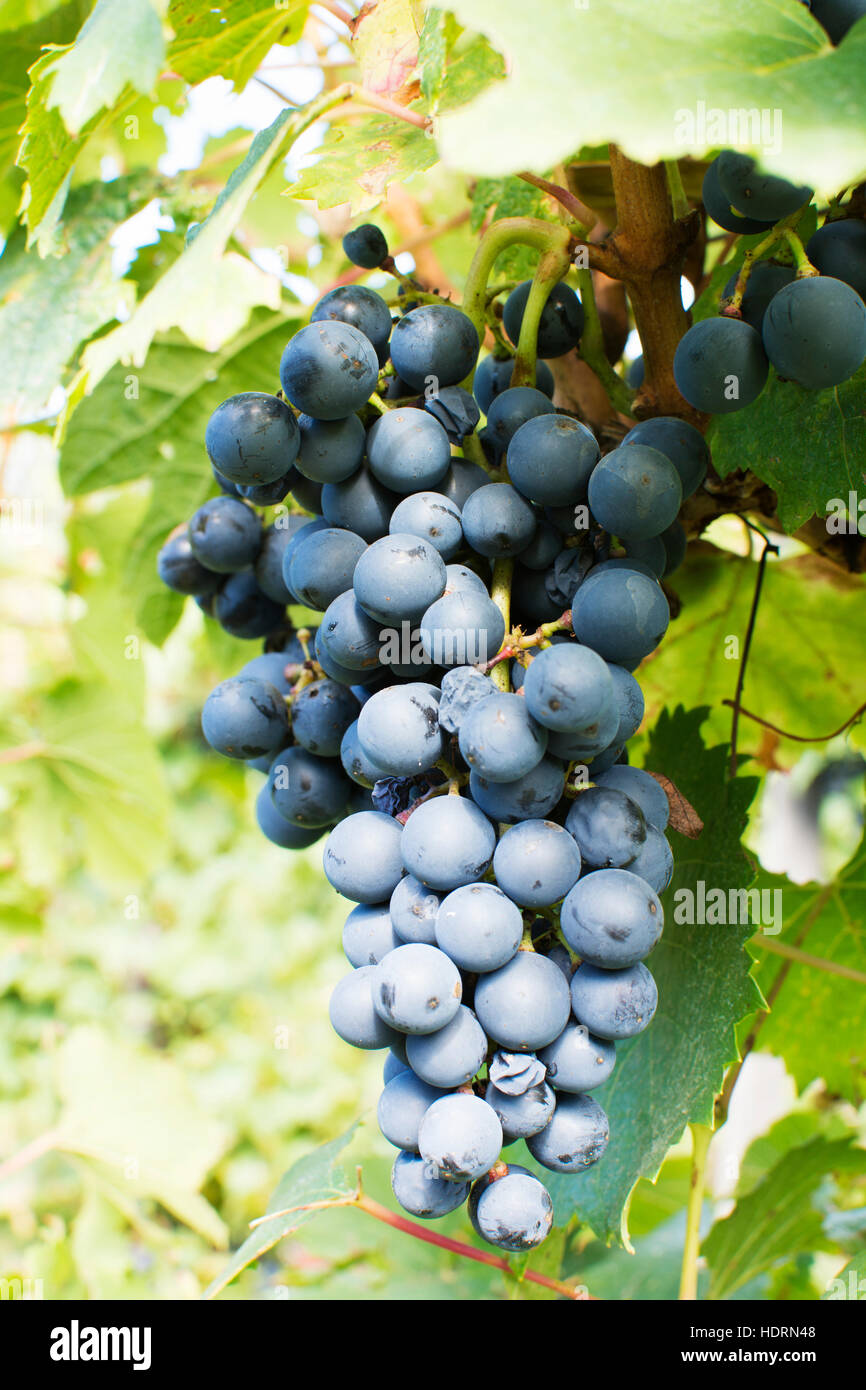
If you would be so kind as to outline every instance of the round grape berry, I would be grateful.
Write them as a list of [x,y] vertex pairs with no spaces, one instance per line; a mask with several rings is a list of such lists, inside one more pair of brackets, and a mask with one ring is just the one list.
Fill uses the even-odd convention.
[[365,223],[347,232],[342,241],[343,250],[349,260],[354,264],[365,269],[377,269],[388,256],[388,246],[385,236],[375,224]]
[[417,879],[437,891],[449,892],[463,885],[476,882],[483,876],[491,861],[496,841],[495,829],[480,809],[464,796],[438,796],[414,810],[408,819],[402,834],[402,855],[404,868]]
[[379,354],[386,350],[392,327],[391,313],[383,298],[368,287],[353,284],[339,286],[324,295],[314,307],[311,316],[311,323],[333,320],[352,325],[368,339]]
[[676,519],[682,500],[682,487],[679,474],[673,464],[663,453],[647,445],[634,444],[628,448],[619,448],[608,453],[595,467],[589,480],[588,493],[589,506],[595,518],[607,531],[627,541],[639,541],[658,536]]
[[461,970],[478,973],[499,969],[515,955],[522,939],[523,921],[519,909],[499,888],[491,884],[471,883],[456,889],[443,899],[438,910],[435,927],[437,944]]
[[205,433],[205,447],[213,466],[223,477],[236,484],[248,485],[273,483],[287,474],[297,456],[300,440],[299,428],[294,416],[284,401],[275,396],[260,392],[248,392],[231,397],[220,404],[208,420]]
[[767,380],[768,363],[760,335],[746,321],[725,317],[711,317],[694,324],[677,345],[673,367],[676,384],[683,398],[696,409],[712,414],[724,414],[739,410],[752,403],[760,394]]
[[586,961],[581,964],[572,977],[571,984],[572,1007],[577,1020],[587,1026],[590,1032],[603,1039],[618,1041],[638,1035],[650,1024],[657,1006],[658,994],[653,976],[642,962],[623,969],[602,969]]
[[600,452],[596,437],[586,426],[569,416],[558,414],[536,415],[518,429],[509,445],[507,459],[509,476],[514,487],[533,502],[543,506],[563,506],[585,501],[591,475],[598,464]]
[[493,858],[493,867],[497,883],[504,893],[515,902],[527,907],[549,906],[565,897],[577,882],[581,868],[580,852],[574,839],[561,825],[551,821],[534,819],[521,822],[507,830],[498,843]]
[[569,989],[562,972],[546,957],[527,951],[520,951],[503,967],[480,978],[475,990],[475,1008],[479,1021],[487,1034],[501,1046],[512,1051],[531,1052],[552,1042],[566,1025],[570,1012]]
[[398,321],[391,336],[391,357],[397,374],[415,390],[425,390],[432,382],[434,390],[458,384],[472,371],[479,352],[479,337],[472,321],[460,310],[450,305],[423,305],[411,310]]
[[579,1172],[597,1162],[603,1155],[609,1139],[609,1123],[605,1111],[591,1096],[563,1094],[558,1097],[556,1109],[550,1122],[544,1129],[527,1141],[527,1147],[534,1158],[544,1167],[556,1172],[571,1173]]
[[777,293],[770,303],[763,320],[763,341],[768,357],[779,375],[813,391],[839,385],[854,375],[866,356],[866,306],[858,293],[848,285],[831,277],[813,276],[795,280]]
[[585,1025],[570,1021],[560,1035],[539,1053],[539,1058],[545,1065],[548,1079],[558,1092],[585,1093],[604,1083],[612,1073],[615,1064],[616,1052],[614,1043],[594,1036]]
[[604,969],[623,969],[636,964],[651,952],[661,936],[664,920],[661,903],[652,888],[633,872],[620,869],[603,869],[586,875],[572,889],[563,903],[561,918],[562,932],[568,944],[581,959]]
[[377,353],[368,338],[351,325],[331,320],[306,325],[292,337],[282,355],[279,370],[281,385],[285,396],[300,412],[321,420],[341,420],[363,406],[377,386],[379,367]]
[[277,751],[286,740],[288,723],[285,700],[274,686],[260,679],[235,678],[222,681],[208,696],[202,712],[202,732],[210,746],[225,756],[237,759],[248,759]]
[[679,474],[684,499],[692,495],[703,482],[710,462],[710,452],[704,436],[692,425],[676,417],[659,416],[638,422],[624,437],[621,447],[641,444],[658,451],[669,459]]
[[458,969],[444,952],[435,947],[419,943],[405,943],[399,945],[380,961],[373,984],[374,1006],[384,1020],[397,1031],[412,1034],[425,1034],[435,1032],[449,1022],[457,1012],[462,996],[462,983]]
[[424,1114],[419,1129],[418,1142],[421,1155],[428,1165],[427,1171],[450,1182],[463,1182],[477,1178],[490,1169],[497,1159],[502,1145],[502,1129],[495,1112],[485,1101],[474,1095],[458,1094],[443,1097],[435,1101]]
[[400,850],[402,830],[397,821],[379,812],[363,811],[345,818],[332,831],[326,844],[323,859],[325,876],[338,893],[356,902],[377,903],[388,900],[402,874],[403,869]]
[[481,1237],[501,1249],[514,1253],[530,1250],[541,1244],[549,1234],[553,1221],[553,1206],[550,1196],[542,1183],[530,1173],[515,1172],[512,1168],[504,1175],[486,1184],[477,1201],[474,1225]]
[[415,1074],[429,1084],[444,1089],[452,1089],[467,1084],[480,1070],[487,1052],[487,1038],[473,1012],[462,1003],[455,1016],[443,1027],[432,1033],[408,1036],[406,1045],[409,1062]]
[[189,523],[189,540],[194,557],[208,570],[222,574],[240,572],[254,563],[262,541],[262,524],[256,512],[242,500],[223,495],[211,499],[195,512]]

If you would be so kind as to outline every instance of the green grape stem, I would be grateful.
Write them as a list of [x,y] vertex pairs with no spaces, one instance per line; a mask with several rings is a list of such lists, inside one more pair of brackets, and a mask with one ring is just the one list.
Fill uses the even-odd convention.
[[[488,282],[495,263],[500,254],[515,244],[523,244],[535,249],[544,257],[548,252],[568,255],[568,265],[573,254],[574,238],[567,227],[534,218],[520,217],[501,219],[492,223],[482,237],[476,250],[466,281],[463,310],[472,321],[481,341],[485,333]],[[473,373],[462,383],[467,389],[471,389]]]
[[783,235],[790,248],[793,255],[796,267],[796,278],[808,278],[821,274],[809,259],[802,241],[797,232],[791,228],[785,228]]
[[585,320],[579,348],[581,358],[591,369],[602,385],[613,407],[621,413],[631,416],[635,393],[617,373],[607,358],[601,322],[596,303],[591,269],[578,267],[576,274]]
[[767,235],[755,246],[746,252],[736,282],[733,293],[720,309],[723,314],[733,317],[740,317],[743,296],[755,263],[781,241],[788,241],[794,253],[798,268],[798,275],[809,275],[818,273],[808,260],[801,241],[794,229],[802,214],[802,209],[798,209],[794,214],[776,224]]
[[677,220],[687,217],[690,210],[688,200],[686,196],[678,161],[673,159],[664,161],[665,172],[671,197],[671,202],[674,216]]
[[552,290],[567,274],[571,264],[572,250],[570,241],[565,245],[550,248],[542,254],[533,279],[523,317],[512,380],[513,386],[535,386],[536,370],[538,332],[543,311]]
[[[506,630],[510,628],[511,586],[513,577],[514,561],[510,558],[503,558],[496,561],[494,568],[491,596],[502,615]],[[491,671],[491,680],[497,688],[507,693],[511,690],[509,662],[505,659],[497,658],[497,662]]]
[[507,633],[499,652],[489,661],[480,667],[486,671],[494,669],[499,663],[516,658],[523,658],[521,664],[528,665],[533,658],[529,653],[532,647],[542,647],[551,645],[550,639],[555,633],[571,630],[572,620],[571,610],[567,610],[560,618],[541,625],[532,633],[527,634],[519,627]]

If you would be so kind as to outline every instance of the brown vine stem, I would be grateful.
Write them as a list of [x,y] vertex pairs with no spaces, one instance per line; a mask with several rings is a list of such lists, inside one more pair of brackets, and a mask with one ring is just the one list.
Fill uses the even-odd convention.
[[589,246],[589,265],[625,282],[641,342],[645,366],[645,380],[636,400],[636,415],[673,414],[701,424],[704,418],[686,406],[673,378],[673,360],[677,344],[688,328],[688,318],[682,303],[680,281],[687,250],[698,233],[701,218],[697,212],[675,219],[666,170],[662,163],[649,168],[627,158],[614,144],[610,146],[610,161],[618,223],[611,238],[599,246]]
[[[282,91],[269,81],[258,74],[255,74],[253,80],[265,90],[269,92],[278,99],[285,105],[294,109],[298,109],[296,105],[290,101]],[[217,152],[220,156],[225,157],[224,152],[221,150]]]
[[[866,711],[866,703],[864,703],[838,728],[830,733],[823,735],[798,735],[785,730],[739,705],[739,714],[749,719],[788,740],[803,743],[819,743],[829,741],[837,737],[858,721]],[[733,700],[722,700],[723,705],[733,708],[737,708]]]
[[685,218],[689,212],[689,203],[685,193],[678,160],[672,159],[664,161],[664,165],[674,217],[678,219]]
[[535,646],[550,645],[549,638],[557,633],[571,630],[572,622],[572,614],[570,609],[565,611],[561,617],[541,625],[531,633],[524,633],[519,627],[507,634],[502,647],[498,653],[487,662],[481,664],[480,670],[489,671],[502,661],[515,658]]
[[733,712],[731,738],[730,763],[730,776],[735,778],[738,766],[737,747],[741,696],[744,685],[746,670],[755,627],[767,560],[770,554],[779,555],[779,548],[772,544],[767,537],[763,536],[765,544],[758,565],[758,570],[743,651],[740,663],[734,700],[732,704]]
[[357,1169],[357,1187],[353,1193],[271,1212],[249,1224],[252,1229],[272,1220],[297,1213],[343,1207],[356,1207],[383,1223],[436,1247],[500,1270],[518,1281],[522,1279],[545,1287],[572,1301],[590,1301],[593,1296],[575,1286],[556,1280],[532,1270],[526,1270],[521,1276],[516,1273],[505,1259],[477,1249],[461,1241],[441,1235],[395,1213],[363,1192],[360,1169]]
[[431,118],[419,112],[414,112],[392,99],[351,83],[353,87],[352,98],[362,106],[378,110],[404,121],[420,129],[426,129],[433,124]]
[[779,242],[786,239],[786,234],[800,219],[802,208],[776,224],[762,240],[745,253],[744,259],[736,280],[734,291],[720,312],[732,316],[738,316],[749,277],[756,262]]
[[792,253],[797,269],[797,278],[804,278],[816,276],[820,273],[809,259],[802,241],[798,234],[791,228],[785,228],[784,237]]

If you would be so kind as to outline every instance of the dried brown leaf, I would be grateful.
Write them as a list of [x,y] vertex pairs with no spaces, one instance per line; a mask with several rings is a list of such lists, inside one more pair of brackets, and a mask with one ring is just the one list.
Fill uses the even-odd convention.
[[648,772],[666,793],[670,809],[670,826],[690,839],[698,839],[704,827],[704,823],[692,805],[669,778],[660,773]]

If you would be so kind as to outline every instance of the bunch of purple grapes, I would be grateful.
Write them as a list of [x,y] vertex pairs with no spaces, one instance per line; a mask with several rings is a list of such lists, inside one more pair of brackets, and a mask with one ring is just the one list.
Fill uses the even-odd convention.
[[[576,292],[562,282],[547,300],[538,335],[537,387],[511,386],[513,358],[479,357],[479,334],[467,314],[445,302],[418,302],[396,318],[377,292],[352,284],[327,293],[282,353],[279,394],[247,393],[223,401],[208,422],[205,444],[220,491],[167,540],[158,560],[161,577],[237,636],[264,640],[264,650],[208,696],[201,720],[211,747],[262,772],[256,812],[262,832],[277,845],[300,850],[325,836],[324,872],[336,891],[353,903],[342,938],[352,971],[334,989],[330,1017],[339,1036],[356,1047],[387,1050],[378,1123],[397,1153],[392,1182],[398,1202],[415,1217],[440,1217],[467,1200],[476,1231],[509,1252],[537,1246],[550,1230],[554,1208],[543,1182],[512,1156],[521,1142],[541,1169],[573,1174],[598,1161],[608,1142],[608,1119],[592,1093],[613,1073],[617,1045],[646,1029],[658,1003],[654,979],[644,962],[663,930],[662,894],[672,875],[667,796],[652,775],[628,764],[627,744],[644,718],[644,699],[633,672],[660,642],[671,616],[661,579],[680,563],[686,546],[678,508],[704,479],[709,455],[701,433],[674,417],[642,422],[604,458],[590,429],[552,404],[553,377],[544,360],[569,352],[580,341],[584,313]],[[388,251],[378,229],[364,226],[347,237],[349,255],[364,266],[380,265]],[[518,342],[529,282],[511,291],[502,318],[511,342]],[[315,627],[292,626],[286,611],[297,604],[320,614]]]

